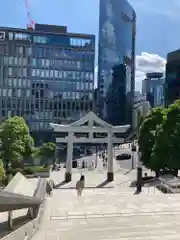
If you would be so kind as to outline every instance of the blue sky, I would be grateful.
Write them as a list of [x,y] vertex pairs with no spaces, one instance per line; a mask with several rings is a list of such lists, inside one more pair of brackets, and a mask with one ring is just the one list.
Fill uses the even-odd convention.
[[[137,88],[140,88],[141,83],[140,83],[144,73],[155,67],[155,70],[158,70],[158,67],[163,68],[167,52],[180,48],[180,40],[179,42],[180,34],[180,0],[129,0],[129,1],[135,9],[137,16],[137,39],[136,43],[137,61]],[[33,17],[36,22],[60,25],[67,25],[70,32],[92,33],[97,35],[98,31],[98,0],[29,0],[29,7]],[[27,21],[27,15],[24,0],[2,0],[3,4],[1,3],[0,25],[3,26],[19,27],[23,28],[26,27]],[[148,64],[152,65],[149,69],[145,69]]]

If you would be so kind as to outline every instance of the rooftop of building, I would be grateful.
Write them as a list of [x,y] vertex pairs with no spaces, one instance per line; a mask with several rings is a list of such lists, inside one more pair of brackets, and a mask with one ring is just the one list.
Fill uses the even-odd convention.
[[177,49],[177,50],[170,52],[167,54],[167,62],[175,61],[179,60],[180,62],[180,49]]
[[164,74],[163,72],[150,72],[152,73],[147,73],[146,76],[146,78],[162,78]]
[[79,33],[74,33],[68,32],[67,26],[47,25],[49,24],[35,24],[34,28],[33,29],[31,28],[24,29],[20,28],[4,27],[0,27],[0,31],[12,31],[22,33],[26,33],[31,34],[36,33],[44,35],[48,34],[59,35],[66,35],[74,37],[87,38],[95,38],[95,35],[91,34]]

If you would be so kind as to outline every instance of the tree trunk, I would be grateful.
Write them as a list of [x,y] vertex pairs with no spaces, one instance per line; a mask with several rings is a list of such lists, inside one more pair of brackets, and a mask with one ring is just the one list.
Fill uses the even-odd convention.
[[5,163],[4,163],[6,174],[8,173],[9,167],[9,160],[5,160]]

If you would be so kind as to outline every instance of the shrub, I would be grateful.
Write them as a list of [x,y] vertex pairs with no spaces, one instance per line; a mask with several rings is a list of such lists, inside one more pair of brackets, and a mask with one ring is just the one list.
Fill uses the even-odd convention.
[[24,167],[24,173],[28,175],[32,175],[35,171],[34,167]]
[[19,173],[17,172],[23,173],[23,169],[21,168],[14,168],[16,169],[11,168],[9,170],[8,168],[7,174],[12,174],[13,176],[17,173]]
[[25,175],[32,175],[36,172],[46,172],[50,170],[50,167],[48,166],[30,166],[22,168],[17,168],[15,169],[11,168],[8,170],[8,174],[12,174],[14,176],[15,174],[19,172]]
[[48,166],[36,166],[34,168],[36,173],[37,172],[46,172],[50,170],[50,167]]
[[6,177],[4,167],[2,160],[0,160],[0,182],[3,182],[4,181]]

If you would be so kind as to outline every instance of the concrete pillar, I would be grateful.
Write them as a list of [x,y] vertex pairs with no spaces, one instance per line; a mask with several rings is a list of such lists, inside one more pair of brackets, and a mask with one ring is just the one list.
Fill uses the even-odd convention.
[[108,157],[107,155],[108,161],[108,168],[107,177],[107,181],[113,181],[114,179],[113,164],[113,142],[112,133],[110,132],[108,132]]
[[66,182],[70,182],[71,181],[72,167],[73,150],[73,139],[74,135],[71,131],[69,134],[68,132],[68,136],[67,151],[66,167],[65,180]]
[[[91,130],[93,127],[93,121],[90,117],[88,124],[88,126]],[[89,138],[90,140],[93,139],[93,132],[89,132]]]

